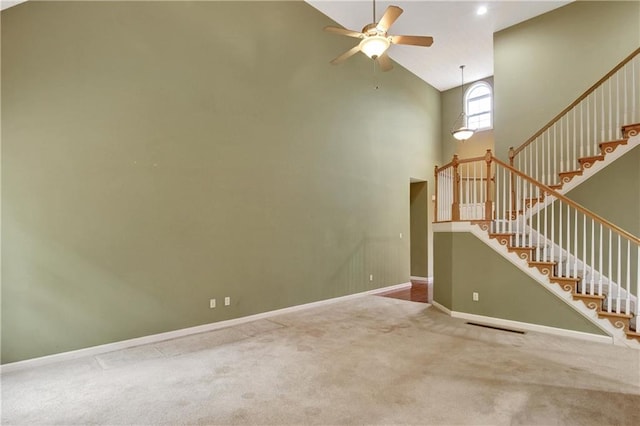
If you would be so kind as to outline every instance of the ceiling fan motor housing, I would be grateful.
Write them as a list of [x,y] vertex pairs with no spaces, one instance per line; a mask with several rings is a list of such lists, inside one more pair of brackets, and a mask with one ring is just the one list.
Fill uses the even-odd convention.
[[433,42],[433,38],[429,36],[415,36],[399,35],[389,36],[387,32],[391,26],[404,11],[396,6],[388,6],[379,22],[375,22],[375,0],[374,2],[374,22],[363,27],[362,32],[358,32],[334,26],[329,26],[325,27],[326,31],[338,34],[361,39],[360,43],[332,60],[331,64],[339,64],[360,51],[370,58],[375,60],[379,64],[382,71],[388,71],[393,67],[390,59],[385,53],[391,44],[400,44],[430,47]]

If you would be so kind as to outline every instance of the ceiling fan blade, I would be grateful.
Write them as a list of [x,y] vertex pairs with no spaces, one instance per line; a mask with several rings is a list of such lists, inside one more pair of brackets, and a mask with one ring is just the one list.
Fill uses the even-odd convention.
[[335,65],[340,63],[344,61],[355,54],[356,53],[360,51],[360,47],[361,46],[357,45],[351,49],[347,51],[330,61],[331,64]]
[[362,33],[346,29],[333,26],[328,26],[324,27],[325,31],[341,35],[343,35],[356,38],[363,38],[364,36]]
[[427,36],[413,36],[401,35],[391,36],[391,41],[393,44],[408,45],[422,46],[427,47],[431,46],[433,42],[433,37]]
[[384,72],[391,70],[393,67],[393,65],[390,58],[389,57],[386,52],[385,52],[376,59],[379,65],[381,70]]
[[398,18],[403,12],[403,9],[397,6],[392,5],[387,8],[384,14],[377,25],[377,28],[382,31],[387,32],[391,26]]

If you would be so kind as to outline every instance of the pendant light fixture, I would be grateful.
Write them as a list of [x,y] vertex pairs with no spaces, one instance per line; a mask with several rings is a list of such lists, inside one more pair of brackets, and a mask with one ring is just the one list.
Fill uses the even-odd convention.
[[460,65],[461,73],[461,112],[456,120],[453,125],[452,134],[457,140],[464,141],[470,138],[474,134],[474,130],[467,127],[466,116],[464,109],[464,69],[465,65]]

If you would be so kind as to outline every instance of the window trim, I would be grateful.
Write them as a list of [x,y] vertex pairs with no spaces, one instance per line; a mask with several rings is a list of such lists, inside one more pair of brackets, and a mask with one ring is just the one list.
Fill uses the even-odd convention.
[[[489,125],[484,127],[480,127],[473,130],[478,131],[490,130],[493,129],[493,119],[494,115],[493,98],[493,89],[491,85],[485,81],[477,81],[469,86],[465,92],[464,97],[465,126],[469,127],[468,126],[469,121],[469,117],[482,115],[489,113],[490,117],[490,121]],[[475,100],[479,100],[487,97],[491,97],[490,110],[484,110],[478,113],[472,115],[468,114],[470,97],[469,97],[470,93],[479,87],[485,87],[489,90],[488,94],[483,95],[471,98]]]

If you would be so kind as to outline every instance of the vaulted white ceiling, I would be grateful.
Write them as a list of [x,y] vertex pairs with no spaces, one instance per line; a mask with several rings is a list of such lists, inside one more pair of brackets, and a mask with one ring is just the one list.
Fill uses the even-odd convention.
[[[390,57],[437,89],[443,91],[460,85],[460,65],[465,64],[465,82],[472,81],[493,75],[493,33],[529,19],[569,3],[574,0],[489,0],[471,1],[449,0],[434,1],[426,0],[397,0],[389,1],[381,0],[376,2],[376,18],[379,19],[387,7],[392,4],[402,8],[404,12],[392,26],[390,34],[425,35],[434,36],[434,43],[430,48],[394,45],[389,50]],[[373,0],[305,0],[311,5],[344,27],[353,30],[359,31],[367,24],[373,22]],[[1,9],[13,6],[27,0],[0,0]],[[479,6],[486,6],[488,12],[482,16],[476,13]],[[332,34],[323,33],[327,37],[338,37]]]
[[[397,5],[405,11],[393,25],[388,33],[396,35],[426,35],[434,37],[434,44],[429,48],[397,45],[391,46],[388,52],[391,58],[439,90],[443,91],[460,85],[460,65],[465,65],[465,82],[476,80],[493,75],[493,33],[565,5],[573,1],[537,0],[505,0],[459,1],[455,0],[435,1],[417,0],[376,1],[376,18],[379,19],[389,5]],[[346,1],[336,0],[305,0],[311,5],[344,27],[353,30],[360,31],[367,24],[373,22],[373,0]],[[477,15],[477,8],[486,5],[487,13],[483,15]],[[326,33],[326,37],[338,37],[335,35]],[[345,63],[337,66],[349,66]],[[354,38],[354,46],[358,40]]]
[[5,9],[13,6],[26,1],[28,0],[0,0],[0,10],[4,10]]

